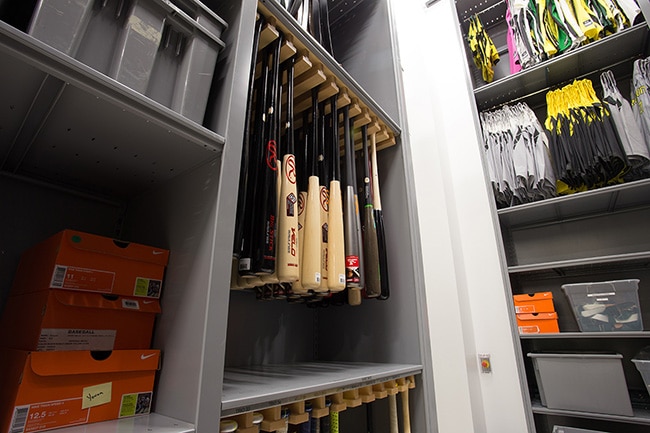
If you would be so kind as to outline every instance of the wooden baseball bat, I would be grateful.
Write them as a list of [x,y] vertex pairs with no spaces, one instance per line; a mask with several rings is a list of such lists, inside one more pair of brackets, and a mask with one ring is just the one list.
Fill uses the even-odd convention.
[[384,300],[389,299],[390,291],[388,265],[388,261],[386,245],[386,241],[383,216],[380,193],[378,170],[376,151],[376,136],[373,132],[371,136],[371,155],[372,177],[372,192],[374,212],[376,227],[378,242],[379,264],[380,273],[381,293],[378,299]]
[[346,282],[345,271],[345,245],[343,223],[343,210],[340,179],[340,153],[339,120],[337,105],[337,95],[333,95],[330,100],[332,120],[332,136],[330,144],[330,162],[331,178],[329,190],[328,238],[328,287],[331,292],[339,292],[344,290]]
[[287,60],[287,98],[286,129],[286,152],[283,157],[281,175],[280,199],[278,229],[279,236],[277,268],[279,280],[283,282],[293,282],[299,279],[300,273],[298,250],[298,203],[297,178],[293,128],[294,68],[295,59],[293,57]]
[[258,187],[262,191],[261,210],[253,217],[256,221],[254,233],[254,239],[255,245],[253,251],[252,271],[257,275],[272,274],[275,270],[276,259],[277,203],[277,144],[278,136],[276,116],[279,109],[277,105],[279,89],[280,61],[280,51],[283,39],[282,33],[273,43],[271,71],[269,75],[270,85],[266,115],[266,134],[264,157],[261,166],[262,174]]
[[367,129],[366,124],[362,128],[363,168],[363,180],[364,204],[363,243],[365,279],[364,289],[366,297],[370,298],[374,298],[381,295],[381,288],[379,264],[379,260],[378,241],[371,194]]
[[344,208],[345,261],[346,269],[346,287],[348,290],[348,302],[352,305],[359,305],[361,297],[360,293],[361,287],[361,262],[360,264],[361,245],[357,234],[358,208],[356,197],[354,173],[354,146],[350,131],[350,123],[349,108],[347,105],[343,110],[344,134],[344,139],[346,166],[346,182]]
[[411,433],[410,417],[409,398],[409,390],[407,386],[407,389],[400,393],[401,397],[402,409],[403,417],[402,415],[403,421],[403,433]]
[[397,405],[396,394],[388,394],[389,409],[390,433],[399,433],[398,414],[397,409]]
[[319,288],[321,280],[321,266],[320,205],[320,191],[316,157],[317,151],[318,133],[318,86],[312,90],[312,118],[310,148],[311,152],[306,162],[310,167],[310,175],[308,179],[308,189],[307,200],[305,208],[305,219],[303,251],[303,260],[301,264],[301,282],[304,287],[311,289],[315,289]]
[[321,256],[320,254],[321,280],[320,286],[314,291],[322,293],[328,292],[328,225],[329,203],[329,192],[327,180],[328,164],[328,158],[326,157],[325,132],[325,109],[323,103],[319,107],[318,137],[318,143],[317,147],[318,151],[317,160],[319,179],[320,222]]
[[250,205],[248,198],[251,192],[249,185],[250,158],[253,135],[251,130],[251,126],[253,113],[255,88],[255,68],[261,30],[265,20],[263,16],[258,15],[254,33],[252,55],[253,59],[249,73],[249,85],[245,118],[243,143],[242,146],[242,155],[240,169],[239,195],[237,204],[233,253],[232,281],[231,288],[238,288],[237,281],[239,277],[239,262],[242,252],[246,210]]

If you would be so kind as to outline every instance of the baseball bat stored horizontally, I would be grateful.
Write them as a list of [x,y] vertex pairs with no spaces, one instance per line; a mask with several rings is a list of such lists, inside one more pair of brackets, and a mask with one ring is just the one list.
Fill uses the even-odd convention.
[[332,134],[329,153],[331,176],[329,191],[328,237],[328,263],[327,267],[328,273],[328,287],[331,292],[339,292],[345,289],[346,280],[345,275],[345,245],[343,223],[343,213],[340,178],[340,150],[339,119],[337,107],[337,94],[331,97],[330,102],[332,125]]
[[380,273],[381,293],[378,299],[383,300],[389,299],[390,291],[388,265],[388,261],[386,245],[386,241],[383,216],[380,193],[376,149],[376,134],[371,134],[371,157],[372,179],[372,192],[374,212],[376,227],[378,243],[379,265]]
[[371,181],[370,177],[367,129],[366,125],[362,126],[363,170],[363,187],[364,199],[363,222],[363,241],[364,263],[365,276],[364,287],[365,296],[369,298],[374,298],[381,295],[381,288],[379,262],[378,241],[371,195]]
[[293,282],[299,279],[300,273],[298,250],[298,203],[297,180],[296,162],[294,144],[293,119],[294,77],[294,64],[295,60],[293,57],[287,60],[287,89],[286,132],[286,151],[282,159],[280,207],[278,226],[278,255],[277,270],[278,278],[283,282]]
[[276,116],[279,109],[277,105],[279,88],[280,64],[280,54],[283,38],[281,34],[273,43],[272,56],[269,78],[270,82],[266,114],[266,138],[263,153],[263,160],[259,168],[262,172],[257,185],[262,194],[259,212],[253,216],[255,223],[253,241],[255,242],[253,250],[252,270],[256,275],[271,274],[275,271],[276,258],[277,202],[277,144],[278,136]]
[[319,112],[317,154],[317,160],[319,180],[320,221],[321,258],[321,283],[316,292],[328,292],[328,224],[329,202],[329,191],[327,179],[329,158],[326,157],[325,128],[325,120],[326,120],[324,103],[319,106]]
[[315,289],[319,288],[321,280],[321,257],[320,214],[320,191],[316,157],[317,153],[318,137],[318,86],[312,90],[312,113],[311,140],[309,140],[310,150],[306,163],[310,168],[310,175],[308,179],[308,189],[307,200],[305,208],[305,222],[303,230],[304,234],[303,238],[303,249],[301,267],[301,285],[310,289]]
[[344,139],[346,166],[344,214],[345,254],[346,276],[346,287],[348,290],[348,302],[352,305],[359,305],[361,298],[360,292],[361,288],[361,264],[360,260],[361,250],[361,245],[357,233],[358,221],[359,217],[357,203],[356,199],[354,165],[354,145],[350,130],[350,125],[349,106],[344,106],[343,111],[344,133]]

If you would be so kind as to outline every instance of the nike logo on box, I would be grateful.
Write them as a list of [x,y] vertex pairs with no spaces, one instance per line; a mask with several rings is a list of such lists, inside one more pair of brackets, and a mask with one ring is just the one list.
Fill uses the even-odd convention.
[[140,358],[141,360],[145,360],[152,357],[156,356],[156,354],[154,353],[152,354],[147,355],[141,354]]
[[144,304],[150,304],[156,301],[145,301],[147,300],[141,302]]
[[155,249],[152,253],[155,255],[160,255],[165,253],[162,251],[155,251]]

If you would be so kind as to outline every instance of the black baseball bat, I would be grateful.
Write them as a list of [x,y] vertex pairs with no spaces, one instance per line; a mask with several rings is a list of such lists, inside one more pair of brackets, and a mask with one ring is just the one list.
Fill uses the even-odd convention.
[[371,183],[369,165],[369,155],[368,148],[367,125],[362,126],[363,172],[363,192],[364,196],[363,227],[363,245],[364,259],[365,281],[364,288],[366,297],[371,298],[379,297],[381,293],[378,242],[373,206],[371,196]]
[[279,109],[277,105],[279,88],[280,66],[280,51],[283,38],[281,34],[273,43],[271,55],[267,61],[271,63],[269,77],[269,88],[265,123],[266,129],[262,159],[259,165],[260,174],[257,186],[261,192],[260,210],[254,217],[255,223],[253,241],[255,242],[253,251],[252,270],[256,275],[272,274],[275,270],[276,257],[277,201],[277,153],[278,125],[276,115]]
[[388,256],[386,246],[386,242],[384,222],[380,194],[377,159],[376,140],[375,134],[371,135],[371,155],[372,177],[372,195],[378,241],[381,292],[379,299],[384,300],[389,299],[390,293],[388,265]]
[[254,103],[255,87],[255,68],[261,30],[264,23],[264,17],[260,15],[257,20],[254,34],[252,52],[253,59],[249,74],[249,85],[245,118],[243,143],[242,146],[242,155],[240,169],[240,174],[239,193],[236,212],[235,231],[233,250],[233,261],[236,263],[234,269],[238,269],[238,263],[242,253],[246,210],[250,204],[248,200],[250,194],[249,177],[251,149],[253,137],[253,133],[251,130]]
[[242,248],[239,263],[239,274],[245,277],[250,277],[255,275],[253,268],[253,257],[256,244],[256,226],[257,220],[255,216],[259,214],[261,210],[262,192],[259,187],[262,174],[261,167],[264,161],[265,147],[266,117],[265,113],[269,90],[269,60],[272,46],[267,46],[262,52],[262,72],[256,83],[255,98],[255,119],[253,133],[251,139],[250,157],[248,175],[248,187],[246,205],[243,221],[242,238]]

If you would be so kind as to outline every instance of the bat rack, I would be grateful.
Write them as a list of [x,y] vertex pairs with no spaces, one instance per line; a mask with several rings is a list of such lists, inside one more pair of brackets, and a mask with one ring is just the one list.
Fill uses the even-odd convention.
[[[336,389],[321,393],[315,394],[300,400],[285,404],[280,404],[240,413],[222,418],[222,421],[229,421],[230,425],[234,421],[237,425],[237,433],[276,432],[288,424],[297,425],[316,419],[320,419],[329,416],[334,412],[342,412],[349,408],[353,408],[389,397],[393,398],[398,395],[402,396],[402,402],[407,401],[408,397],[403,395],[416,387],[414,375],[410,375],[376,383],[345,389]],[[407,418],[408,406],[403,405],[404,417]],[[283,412],[288,412],[288,420],[282,417]],[[405,423],[410,421],[404,419]],[[310,409],[305,408],[309,405]]]
[[[279,37],[279,31],[285,36],[280,57],[281,62],[295,55],[294,114],[294,127],[299,128],[302,123],[302,113],[311,108],[311,90],[318,86],[318,101],[323,102],[336,95],[339,110],[346,106],[350,106],[350,116],[353,120],[355,131],[354,135],[355,149],[362,149],[361,126],[368,125],[368,135],[375,134],[378,151],[396,144],[396,137],[401,133],[398,127],[382,110],[318,43],[299,29],[293,17],[270,1],[259,1],[258,12],[265,19],[258,50],[262,50],[269,44]],[[261,72],[261,64],[257,64],[256,77]]]

